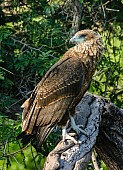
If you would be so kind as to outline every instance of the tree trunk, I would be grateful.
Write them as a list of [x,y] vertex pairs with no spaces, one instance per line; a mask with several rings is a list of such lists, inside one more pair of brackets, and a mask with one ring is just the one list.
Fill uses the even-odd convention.
[[78,31],[79,31],[80,24],[82,13],[82,2],[81,4],[80,0],[71,0],[72,6],[73,10],[72,8],[73,14],[73,19],[71,29],[71,34],[73,35]]
[[83,128],[87,134],[87,136],[83,135],[85,134],[81,134],[81,132],[79,136],[75,136],[77,140],[82,143],[77,145],[76,145],[71,141],[67,140],[64,144],[61,140],[52,152],[50,152],[45,163],[44,168],[43,170],[68,170],[66,169],[73,170],[85,170],[91,158],[91,154],[94,147],[95,147],[101,159],[103,159],[106,164],[109,168],[109,170],[116,170],[118,169],[123,170],[123,110],[117,107],[109,101],[101,97],[87,93],[86,93],[82,100],[80,102],[76,107],[76,109],[75,120],[76,124],[80,124],[83,125]]
[[102,159],[103,159],[109,168],[109,169],[114,170],[120,169],[123,170],[123,109],[121,109],[117,107],[109,101],[105,100],[104,101],[104,108],[102,114],[102,119],[99,133],[96,144],[97,151]]

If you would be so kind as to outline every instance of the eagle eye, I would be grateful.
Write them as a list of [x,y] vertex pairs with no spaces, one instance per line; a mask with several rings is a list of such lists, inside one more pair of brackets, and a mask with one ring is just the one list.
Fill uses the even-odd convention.
[[86,36],[86,34],[82,34],[78,37],[81,38],[85,38]]

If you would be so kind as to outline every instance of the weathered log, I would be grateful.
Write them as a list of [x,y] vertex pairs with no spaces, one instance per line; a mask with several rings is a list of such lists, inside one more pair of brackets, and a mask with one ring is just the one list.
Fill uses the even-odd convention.
[[78,31],[79,31],[80,23],[82,15],[82,3],[78,0],[71,0],[72,7],[73,13],[73,19],[71,29],[72,36],[73,35]]
[[106,164],[109,168],[109,170],[112,170],[123,169],[123,114],[123,110],[117,107],[109,101],[101,97],[87,93],[86,93],[84,97],[77,106],[76,108],[76,112],[75,117],[76,124],[81,124],[87,134],[87,136],[84,135],[80,133],[80,134],[77,139],[76,135],[76,139],[82,143],[77,145],[76,145],[70,141],[67,140],[64,144],[61,140],[52,152],[50,152],[48,156],[44,166],[44,170],[68,170],[66,169],[73,170],[85,170],[91,158],[91,154],[94,147],[95,147],[100,157],[104,160]]
[[123,109],[121,109],[116,106],[112,103],[110,101],[104,100],[104,106],[102,114],[102,119],[99,133],[96,144],[97,151],[101,157],[105,162],[107,166],[108,166],[110,170],[123,170]]

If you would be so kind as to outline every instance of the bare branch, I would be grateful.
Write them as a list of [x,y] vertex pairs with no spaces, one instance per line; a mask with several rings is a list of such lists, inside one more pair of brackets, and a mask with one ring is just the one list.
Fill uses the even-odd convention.
[[[120,109],[110,102],[103,98],[89,93],[86,93],[84,97],[78,105],[77,104],[75,118],[76,124],[80,124],[83,125],[85,131],[87,132],[88,136],[86,136],[82,134],[80,134],[78,138],[76,138],[78,141],[82,141],[80,145],[76,145],[70,141],[66,141],[64,144],[61,140],[55,148],[48,156],[43,170],[64,170],[68,169],[79,170],[85,170],[91,158],[91,154],[92,154],[92,158],[95,169],[99,170],[100,166],[99,168],[96,161],[95,162],[95,157],[92,152],[92,150],[96,145],[96,150],[101,158],[102,159],[104,160],[109,169],[109,170],[116,169],[114,170],[119,170],[123,168],[122,161],[123,163],[123,109]],[[99,124],[100,126],[100,133],[99,130]]]
[[41,50],[41,46],[40,48],[36,48],[31,46],[28,44],[24,42],[23,43],[23,38],[21,41],[14,38],[15,37],[10,36],[10,38],[15,42],[13,43],[17,42],[25,46],[22,48],[26,47],[30,48],[29,49],[38,51],[43,52]]
[[97,162],[96,157],[94,153],[94,150],[92,153],[92,157],[91,157],[94,167],[95,170],[100,170],[100,169]]
[[114,9],[106,8],[107,11],[111,11],[118,12],[121,10]]
[[55,170],[58,168],[61,170],[71,169],[78,170],[80,169],[83,170],[87,167],[89,160],[90,162],[91,155],[91,151],[96,141],[96,138],[98,134],[100,118],[101,113],[103,105],[102,99],[100,98],[96,98],[94,95],[90,96],[87,92],[86,95],[82,100],[77,106],[76,109],[76,113],[75,118],[76,124],[81,124],[83,125],[85,129],[84,129],[88,136],[81,134],[80,135],[78,139],[78,141],[82,141],[80,145],[76,145],[70,141],[65,142],[67,143],[59,142],[55,149],[51,152],[47,158],[47,160],[44,167],[44,170]]
[[[27,148],[28,146],[29,148],[30,142],[28,145],[22,148],[21,149],[9,154],[2,154],[4,155],[0,156],[0,158],[6,157],[13,156],[18,153]],[[5,151],[3,152],[5,153]]]

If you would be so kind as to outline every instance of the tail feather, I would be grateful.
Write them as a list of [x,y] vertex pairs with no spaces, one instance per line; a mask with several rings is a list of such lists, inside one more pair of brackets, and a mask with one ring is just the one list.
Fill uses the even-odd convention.
[[22,133],[18,135],[16,139],[18,140],[21,139],[21,142],[23,146],[27,145],[30,141],[31,142],[32,139],[36,137],[34,136],[36,135],[28,134],[28,136],[24,130]]
[[27,145],[30,141],[32,145],[36,150],[37,152],[41,152],[41,147],[42,145],[45,141],[50,133],[54,128],[54,125],[50,124],[49,125],[42,127],[36,127],[36,128],[33,133],[34,134],[26,134],[26,133],[25,131],[20,134],[17,136],[17,140],[20,139],[21,139],[21,142],[24,146]]
[[44,127],[39,127],[38,130],[38,132],[36,136],[37,142],[38,140],[36,147],[38,148],[36,149],[37,151],[40,150],[41,146],[45,141],[50,133],[54,128],[54,125],[48,125]]

